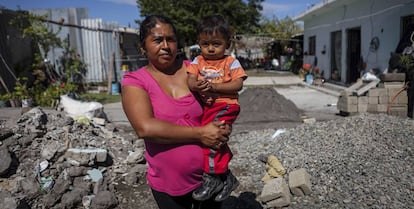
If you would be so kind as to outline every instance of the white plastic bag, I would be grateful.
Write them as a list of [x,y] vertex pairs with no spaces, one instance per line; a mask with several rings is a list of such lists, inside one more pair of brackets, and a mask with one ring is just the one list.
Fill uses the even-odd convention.
[[362,77],[362,80],[365,81],[373,81],[380,80],[377,76],[370,72],[365,73]]
[[75,118],[82,116],[86,117],[90,120],[98,113],[103,111],[103,106],[101,103],[97,102],[85,102],[73,99],[67,95],[61,95],[60,98],[60,105],[63,109],[70,117]]

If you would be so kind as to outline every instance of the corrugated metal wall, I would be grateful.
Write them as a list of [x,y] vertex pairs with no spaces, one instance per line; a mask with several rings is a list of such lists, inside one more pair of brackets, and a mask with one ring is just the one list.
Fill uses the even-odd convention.
[[[64,23],[75,25],[80,25],[81,19],[89,17],[88,16],[86,8],[56,8],[52,9],[48,8],[49,9],[34,9],[29,11],[33,14],[40,15],[47,15],[48,19],[52,20],[59,21],[63,18]],[[82,48],[83,50],[82,42],[81,29],[73,27],[61,27],[60,31],[57,35],[61,40],[68,39],[70,48],[75,48],[77,53],[82,57],[83,55]],[[47,59],[51,62],[57,72],[61,72],[60,59],[64,52],[64,48],[52,48],[47,55]],[[60,26],[53,24],[47,24],[49,29],[55,32],[59,31]]]
[[[75,48],[77,52],[83,59],[87,65],[87,74],[85,80],[87,82],[106,82],[108,78],[108,74],[110,69],[110,64],[113,52],[115,55],[115,60],[118,60],[120,55],[119,42],[119,34],[117,33],[104,32],[96,30],[90,30],[73,27],[63,27],[57,37],[62,39],[69,38],[70,48]],[[101,19],[88,19],[87,9],[83,8],[64,8],[62,9],[39,9],[31,10],[32,13],[37,14],[47,14],[50,19],[57,21],[63,18],[65,23],[87,27],[93,29],[108,29],[116,31],[119,26],[117,22],[105,22]],[[54,64],[55,68],[58,72],[61,71],[59,58],[63,55],[63,48],[56,48],[49,51],[47,58]],[[118,81],[119,79],[116,73],[121,69],[121,63],[113,61],[114,63],[112,81]],[[58,26],[49,23],[49,27],[56,31]]]
[[[120,71],[120,63],[114,61],[119,59],[120,50],[119,47],[119,34],[115,32],[113,33],[99,31],[87,30],[82,30],[83,45],[84,49],[84,60],[87,65],[87,69],[86,82],[102,82],[107,81],[109,72],[112,64],[113,65],[113,70],[112,81],[116,81],[120,79],[116,77],[116,72]],[[89,28],[110,29],[114,30],[119,27],[117,23],[113,23],[103,22],[102,19],[81,19],[81,25]],[[113,59],[112,55],[115,55],[115,60]]]

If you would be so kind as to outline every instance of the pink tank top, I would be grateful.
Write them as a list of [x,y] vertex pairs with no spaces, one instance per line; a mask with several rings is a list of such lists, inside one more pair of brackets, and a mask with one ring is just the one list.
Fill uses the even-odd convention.
[[[200,185],[202,176],[204,159],[202,154],[202,150],[200,144],[169,144],[171,145],[153,143],[148,140],[145,140],[146,151],[145,156],[148,163],[147,176],[147,180],[152,189],[157,191],[166,193],[173,196],[180,196],[188,193]],[[138,70],[126,73],[123,78],[121,86],[134,86],[143,89],[148,93],[152,106],[155,118],[181,125],[194,126],[200,126],[202,112],[202,108],[196,99],[191,93],[178,99],[174,99],[162,90],[156,81],[144,67]]]

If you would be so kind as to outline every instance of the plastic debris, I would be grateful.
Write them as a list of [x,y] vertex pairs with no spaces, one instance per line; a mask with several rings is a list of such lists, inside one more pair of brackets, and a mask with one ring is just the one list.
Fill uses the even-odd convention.
[[272,139],[276,138],[276,137],[285,132],[287,131],[284,129],[279,129],[277,130],[276,131],[272,136]]

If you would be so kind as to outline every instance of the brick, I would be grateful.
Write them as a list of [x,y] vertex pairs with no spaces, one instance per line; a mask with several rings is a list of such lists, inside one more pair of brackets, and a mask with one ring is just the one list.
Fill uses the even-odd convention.
[[300,168],[289,173],[289,187],[292,193],[297,196],[301,197],[305,195],[307,195],[311,193],[311,187],[310,176],[306,171],[304,168]]
[[378,96],[369,96],[368,99],[368,104],[378,104],[379,101]]
[[266,203],[267,202],[276,200],[281,199],[285,200],[289,200],[289,204],[290,202],[290,193],[289,188],[286,182],[283,177],[277,177],[267,182],[264,186],[262,190],[262,192],[259,198],[260,200],[261,201]]

